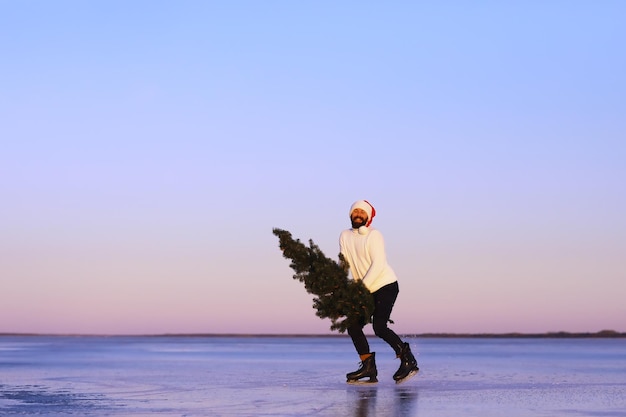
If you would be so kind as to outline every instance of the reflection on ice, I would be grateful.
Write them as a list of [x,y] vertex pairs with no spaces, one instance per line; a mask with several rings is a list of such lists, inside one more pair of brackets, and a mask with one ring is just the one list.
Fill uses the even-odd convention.
[[626,339],[423,339],[411,341],[421,369],[417,377],[398,386],[391,378],[399,363],[375,338],[371,346],[376,350],[380,382],[373,386],[354,386],[345,384],[345,373],[354,367],[356,357],[349,339],[340,337],[242,337],[238,338],[190,337],[0,337],[0,415],[95,416],[308,416],[474,416],[626,416]]
[[375,386],[373,387],[360,387],[348,392],[348,400],[346,404],[346,415],[356,417],[368,417],[379,415],[395,416],[399,417],[404,416],[416,416],[418,388],[413,386],[402,387],[398,386],[390,390],[382,389]]

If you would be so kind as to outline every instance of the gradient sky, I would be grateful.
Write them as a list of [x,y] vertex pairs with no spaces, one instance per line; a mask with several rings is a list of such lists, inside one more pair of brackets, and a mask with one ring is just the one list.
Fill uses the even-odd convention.
[[401,291],[392,318],[399,333],[464,332],[626,331],[626,1],[465,1],[380,3],[365,1],[59,1],[0,1],[0,193],[0,332],[107,334],[192,333],[328,333],[330,323],[316,318],[308,295],[279,251],[272,227],[287,229],[303,241],[314,240],[328,256],[337,260],[339,231],[349,226],[348,209],[354,200],[367,198],[379,212],[373,225],[384,233],[390,263],[398,275]]

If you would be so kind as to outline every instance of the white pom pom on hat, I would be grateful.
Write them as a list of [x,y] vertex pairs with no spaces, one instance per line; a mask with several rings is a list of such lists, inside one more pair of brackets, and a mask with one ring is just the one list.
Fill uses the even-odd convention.
[[376,211],[372,205],[366,200],[359,200],[354,203],[351,207],[349,213],[350,218],[353,211],[358,208],[363,210],[367,213],[368,219],[366,225],[359,228],[359,234],[365,234],[368,232],[367,227],[369,227],[372,221],[376,214]]

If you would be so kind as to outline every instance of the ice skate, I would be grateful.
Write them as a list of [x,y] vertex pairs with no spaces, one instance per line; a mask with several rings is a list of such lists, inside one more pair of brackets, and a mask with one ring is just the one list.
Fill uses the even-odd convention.
[[396,372],[393,377],[397,384],[403,383],[417,374],[419,370],[416,360],[410,349],[409,343],[404,343],[401,352],[399,356],[401,363],[399,368]]
[[[378,382],[377,377],[377,370],[375,360],[375,353],[371,353],[371,356],[362,361],[358,370],[357,371],[351,372],[346,375],[348,384],[374,384]],[[370,378],[366,381],[361,379],[364,378]]]

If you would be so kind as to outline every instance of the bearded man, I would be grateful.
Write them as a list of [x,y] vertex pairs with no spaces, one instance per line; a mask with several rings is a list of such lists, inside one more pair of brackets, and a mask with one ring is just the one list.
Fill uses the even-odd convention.
[[[356,280],[361,280],[368,290],[372,293],[375,304],[372,323],[375,335],[379,337],[391,346],[402,363],[392,378],[398,383],[403,382],[415,375],[419,370],[417,363],[408,343],[404,342],[388,325],[393,307],[399,292],[399,287],[395,273],[387,262],[383,236],[380,231],[371,227],[372,220],[376,214],[374,207],[366,200],[359,200],[350,207],[349,215],[352,227],[340,233],[340,252],[349,264],[352,278]],[[375,360],[375,352],[371,352],[368,341],[363,331],[365,322],[347,328],[361,362],[359,369],[346,375],[348,384],[377,383],[377,370]],[[370,378],[366,381],[360,381],[364,378]]]

